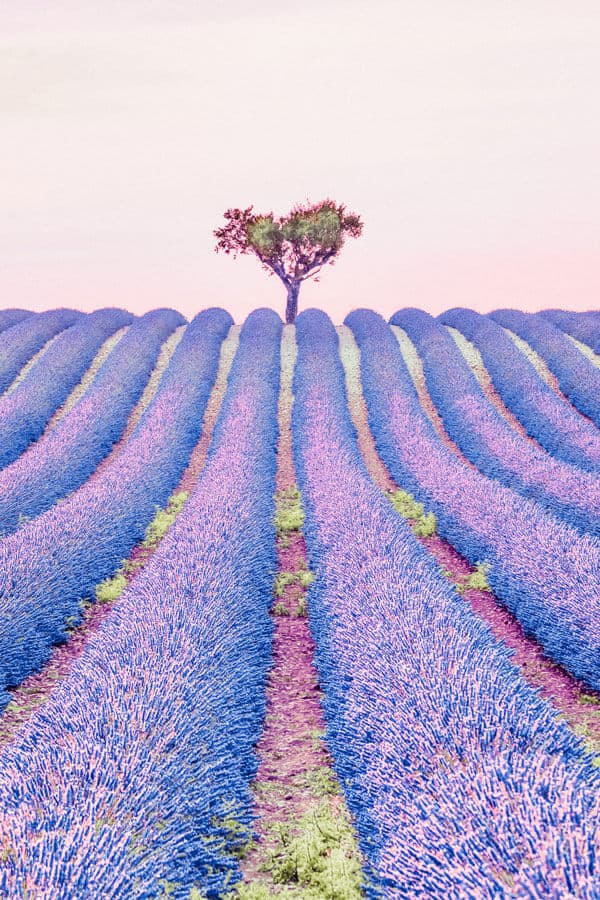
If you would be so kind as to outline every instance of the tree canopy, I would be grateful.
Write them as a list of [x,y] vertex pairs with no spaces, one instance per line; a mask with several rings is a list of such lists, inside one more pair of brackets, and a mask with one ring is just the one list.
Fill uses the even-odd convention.
[[363,224],[356,214],[348,212],[343,204],[337,205],[330,198],[313,205],[295,205],[289,214],[276,219],[272,212],[265,214],[252,214],[252,205],[246,209],[228,209],[224,214],[227,224],[213,232],[218,241],[214,251],[237,254],[254,253],[270,276],[274,273],[280,278],[287,290],[286,323],[293,322],[297,313],[298,294],[302,281],[314,277],[317,282],[319,273],[324,264],[333,264],[343,245],[346,236],[357,237],[362,233]]

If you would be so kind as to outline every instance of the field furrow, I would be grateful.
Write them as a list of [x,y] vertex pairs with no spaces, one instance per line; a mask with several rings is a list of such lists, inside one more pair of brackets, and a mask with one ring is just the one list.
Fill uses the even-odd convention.
[[246,321],[201,480],[145,570],[136,577],[47,705],[0,755],[0,892],[12,896],[27,892],[42,900],[171,896],[177,898],[219,897],[239,875],[238,855],[251,829],[250,781],[258,765],[254,748],[264,716],[266,671],[270,661],[272,629],[268,614],[274,558],[273,494],[274,490],[280,319],[269,311],[256,311]]
[[532,446],[540,447],[539,443],[529,435],[520,421],[504,403],[501,397],[495,388],[481,356],[475,345],[466,339],[460,331],[450,326],[446,326],[446,331],[453,340],[468,366],[473,376],[476,380],[487,401],[494,406],[497,411],[510,426],[514,432],[530,442]]
[[562,519],[581,532],[600,536],[600,484],[596,476],[556,459],[528,439],[517,434],[488,400],[456,345],[443,326],[425,312],[409,309],[396,313],[391,320],[393,332],[399,326],[414,344],[423,364],[427,389],[448,434],[479,471],[540,504],[550,513]]
[[581,535],[568,524],[547,514],[539,505],[465,465],[443,446],[419,404],[417,394],[390,327],[376,314],[362,309],[346,318],[360,348],[363,388],[377,448],[395,481],[405,487],[436,516],[439,533],[473,565],[483,561],[489,565],[488,581],[497,596],[520,621],[526,633],[533,634],[549,656],[596,690],[600,687],[600,634],[598,620],[600,589],[600,541],[592,536]]
[[579,411],[590,418],[596,426],[600,426],[600,372],[592,364],[573,344],[566,335],[540,314],[527,314],[513,309],[505,309],[492,312],[488,316],[529,344],[532,349],[540,356],[556,379],[560,390]]
[[28,318],[18,322],[4,332],[0,352],[0,396],[8,391],[17,380],[21,372],[36,355],[41,354],[52,339],[66,329],[85,318],[85,314],[69,309],[57,309],[35,315],[32,321]]
[[118,330],[132,321],[134,316],[124,311],[116,309],[104,309],[90,314],[61,333],[12,392],[0,399],[0,468],[4,468],[16,459],[30,444],[41,436],[53,414],[64,402],[89,367],[102,344]]
[[439,321],[457,330],[476,347],[496,389],[507,406],[521,422],[527,433],[556,458],[589,471],[596,472],[600,471],[600,433],[594,424],[575,410],[571,404],[548,385],[540,376],[532,362],[518,349],[502,327],[491,319],[467,309],[454,309],[439,316]]
[[307,544],[311,566],[319,573],[308,595],[320,677],[325,692],[328,735],[336,767],[357,825],[371,880],[368,896],[478,898],[571,896],[593,898],[597,880],[595,856],[600,838],[596,816],[599,776],[577,740],[510,662],[510,654],[440,575],[436,565],[372,483],[360,458],[347,406],[335,332],[325,314],[313,311],[299,315],[296,328],[299,351],[295,383],[294,438],[299,481],[305,499]]
[[277,562],[270,613],[273,621],[273,663],[268,675],[265,725],[256,748],[260,764],[253,785],[256,842],[250,845],[242,864],[244,880],[236,886],[236,897],[262,900],[274,895],[289,897],[336,897],[352,900],[361,897],[362,872],[356,840],[326,744],[321,691],[314,663],[314,645],[307,616],[306,591],[313,579],[307,560],[301,497],[297,487],[291,440],[292,382],[296,353],[293,325],[283,329],[281,353],[281,380],[278,410],[278,439],[275,506]]
[[98,584],[114,574],[120,563],[141,539],[158,506],[164,506],[186,467],[201,430],[204,412],[217,372],[220,346],[231,323],[230,315],[216,308],[199,314],[188,327],[164,375],[156,397],[139,422],[131,439],[104,472],[92,475],[86,483],[64,500],[0,541],[0,684],[7,702],[6,687],[15,686],[47,660],[52,645],[66,639],[66,627],[76,625],[81,615],[80,601],[93,597]]
[[596,354],[600,354],[600,322],[594,313],[581,313],[559,310],[542,310],[539,315],[548,320],[557,328],[578,341],[581,346],[589,348]]
[[110,456],[132,415],[132,408],[140,398],[154,367],[162,345],[182,320],[178,313],[166,310],[149,313],[129,326],[125,336],[117,332],[118,344],[112,348],[86,393],[54,428],[28,447],[15,461],[0,472],[0,535],[10,534],[25,520],[35,517],[84,483],[102,460]]
[[119,329],[107,338],[102,344],[78,383],[74,387],[60,406],[50,418],[41,436],[42,438],[55,428],[82,398],[89,391],[99,372],[109,357],[128,332],[131,326],[128,324]]
[[35,313],[21,309],[12,309],[0,310],[0,332],[3,332],[27,318],[31,318]]

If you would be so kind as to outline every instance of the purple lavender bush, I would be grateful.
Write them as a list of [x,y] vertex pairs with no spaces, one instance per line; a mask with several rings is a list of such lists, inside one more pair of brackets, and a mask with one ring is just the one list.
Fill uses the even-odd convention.
[[422,361],[427,388],[448,433],[469,460],[483,473],[542,505],[551,513],[564,520],[581,532],[600,535],[600,484],[596,476],[554,458],[542,449],[536,447],[516,432],[488,400],[455,342],[442,325],[427,313],[417,309],[407,309],[397,312],[390,320],[391,324],[400,326],[414,343]]
[[272,623],[268,614],[275,563],[274,502],[281,321],[271,310],[253,311],[244,325],[206,467],[180,515],[143,571],[130,583],[101,629],[46,705],[0,756],[0,896],[91,897],[113,900],[166,896],[188,900],[193,889],[202,897],[217,898],[239,879],[239,852],[252,831],[250,784],[257,768],[256,747],[265,713],[265,685],[271,658]]
[[[579,741],[510,662],[511,655],[442,576],[434,562],[368,476],[358,452],[354,428],[349,417],[335,330],[323,312],[307,311],[297,318],[298,361],[294,382],[293,436],[295,457],[305,512],[305,532],[311,568],[318,573],[308,596],[311,627],[317,646],[317,665],[325,697],[328,746],[358,832],[368,878],[367,897],[494,898],[597,897],[599,821],[598,817],[599,775]],[[362,312],[349,319],[364,318],[365,331],[373,324]]]
[[515,345],[498,323],[469,309],[454,308],[438,316],[438,321],[455,328],[474,344],[480,353],[494,387],[509,410],[520,420],[528,434],[555,457],[594,473],[600,471],[600,434],[595,425],[582,416],[566,401],[555,393],[539,376],[533,365]]
[[491,568],[487,578],[495,594],[519,620],[527,633],[535,637],[548,655],[592,687],[600,690],[600,541],[593,536],[581,535],[565,522],[550,515],[537,504],[465,465],[442,443],[422,409],[395,337],[381,316],[369,310],[357,310],[345,318],[361,349],[361,376],[371,427],[378,451],[397,484],[410,492],[436,515],[439,533],[473,564],[486,560]]
[[132,409],[142,393],[155,364],[162,344],[173,330],[186,321],[174,310],[155,310],[134,321],[118,344],[110,353],[87,392],[52,430],[40,440],[34,443],[10,465],[0,472],[0,534],[4,536],[13,532],[24,518],[31,518],[50,508],[54,502],[79,487],[104,459],[123,432]]
[[94,596],[95,587],[114,572],[136,543],[140,541],[158,506],[163,506],[179,481],[201,432],[203,416],[217,372],[220,346],[233,320],[223,309],[208,309],[193,318],[175,352],[160,387],[123,451],[102,471],[61,502],[0,541],[0,708],[10,699],[4,687],[18,684],[47,660],[52,646],[67,638],[67,618],[75,624],[80,618],[80,600]]

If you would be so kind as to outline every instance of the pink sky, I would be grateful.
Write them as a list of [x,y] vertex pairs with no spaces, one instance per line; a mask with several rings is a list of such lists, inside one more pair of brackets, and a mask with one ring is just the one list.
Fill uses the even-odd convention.
[[11,0],[0,10],[0,177],[3,215],[0,224],[0,305],[42,309],[65,305],[87,310],[115,304],[139,313],[158,306],[174,306],[189,318],[205,306],[222,305],[239,321],[257,305],[284,311],[284,289],[276,277],[268,278],[254,258],[216,255],[213,234],[227,206],[253,206],[257,212],[286,213],[293,203],[330,197],[360,214],[365,224],[362,238],[348,241],[335,265],[322,271],[320,284],[304,283],[299,307],[321,306],[339,323],[351,308],[370,305],[386,316],[409,304],[435,313],[460,304],[484,311],[499,307],[600,309],[600,124],[596,96],[600,78],[600,9],[597,3],[556,0],[434,0],[385,2],[257,0],[153,2]]

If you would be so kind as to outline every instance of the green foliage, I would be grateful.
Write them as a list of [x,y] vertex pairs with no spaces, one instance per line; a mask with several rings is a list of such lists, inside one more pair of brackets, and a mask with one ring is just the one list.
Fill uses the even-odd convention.
[[300,569],[295,572],[281,572],[277,573],[274,584],[273,592],[276,597],[280,597],[284,596],[286,587],[290,585],[296,585],[303,590],[313,582],[314,578],[313,574],[309,571],[305,569]]
[[287,586],[295,583],[296,579],[295,573],[291,572],[278,572],[275,578],[273,592],[276,597],[283,597]]
[[314,580],[314,576],[313,573],[307,570],[300,570],[295,573],[297,580],[302,587],[306,588],[310,586]]
[[205,895],[203,895],[199,889],[195,887],[191,888],[189,896],[189,900],[206,900]]
[[173,896],[176,889],[182,885],[178,884],[180,883],[170,882],[166,879],[162,879],[158,881],[161,891],[157,896],[157,900],[163,900],[163,898],[169,898]]
[[301,617],[307,617],[308,613],[306,597],[305,596],[301,596],[298,601],[296,609],[296,616]]
[[422,518],[411,526],[414,534],[419,537],[429,537],[435,534],[437,525],[435,514],[432,511],[420,517]]
[[342,217],[334,206],[324,206],[319,209],[314,209],[308,212],[302,211],[294,212],[282,226],[281,231],[285,239],[296,245],[305,244],[319,244],[324,251],[341,247],[342,229]]
[[275,256],[280,252],[283,240],[283,235],[280,226],[275,222],[272,214],[265,216],[258,216],[246,225],[246,233],[248,242],[257,252],[261,256],[269,258]]
[[165,509],[158,508],[154,518],[148,526],[142,546],[149,548],[155,547],[175,521],[182,509],[188,497],[188,492],[183,491],[172,494],[169,500]]
[[396,491],[388,491],[387,496],[395,510],[404,518],[411,520],[411,527],[416,536],[423,537],[427,537],[433,535],[436,530],[436,518],[434,512],[425,513],[423,504],[419,502],[408,492],[398,488]]
[[487,575],[490,570],[490,565],[486,562],[477,562],[474,571],[470,574],[466,576],[462,576],[456,583],[455,587],[459,593],[463,593],[468,589],[492,591],[487,580]]
[[[148,549],[153,549],[171,526],[181,511],[189,494],[183,490],[170,496],[166,509],[158,508],[154,518],[148,526],[142,546]],[[113,576],[102,581],[96,588],[96,602],[101,603],[108,603],[115,602],[125,589],[127,585],[126,574],[131,574],[143,565],[143,560],[124,560],[121,567]]]
[[313,750],[319,750],[325,737],[326,733],[325,729],[313,729],[310,734],[310,736],[313,746]]
[[122,561],[121,571],[125,574],[133,574],[140,568],[144,565],[144,560],[137,558],[132,560],[126,559]]
[[267,885],[257,882],[251,882],[247,884],[240,883],[235,892],[227,895],[232,900],[239,897],[239,900],[269,900],[272,894]]
[[333,796],[341,793],[339,784],[332,770],[326,766],[322,766],[307,772],[306,779],[311,789],[312,794],[316,797]]
[[350,824],[341,816],[334,816],[329,803],[323,802],[300,819],[296,834],[287,824],[278,828],[278,847],[270,854],[268,867],[274,883],[297,886],[302,891],[297,895],[309,898],[325,898],[329,900],[350,900],[361,897],[362,876],[355,839]]
[[120,569],[113,577],[103,580],[96,588],[96,599],[98,603],[115,602],[125,589],[127,585],[127,580]]
[[475,569],[468,577],[466,580],[466,587],[470,589],[490,591],[491,589],[487,579],[491,567],[489,563],[485,562],[477,562]]
[[596,705],[600,705],[600,698],[590,694],[582,693],[580,696],[580,701],[589,704]]
[[304,522],[304,515],[301,503],[301,498],[300,493],[296,486],[284,491],[276,492],[276,506],[275,525],[278,536],[292,531],[301,532]]
[[273,615],[284,616],[289,616],[290,614],[289,610],[285,603],[279,602],[273,606]]

